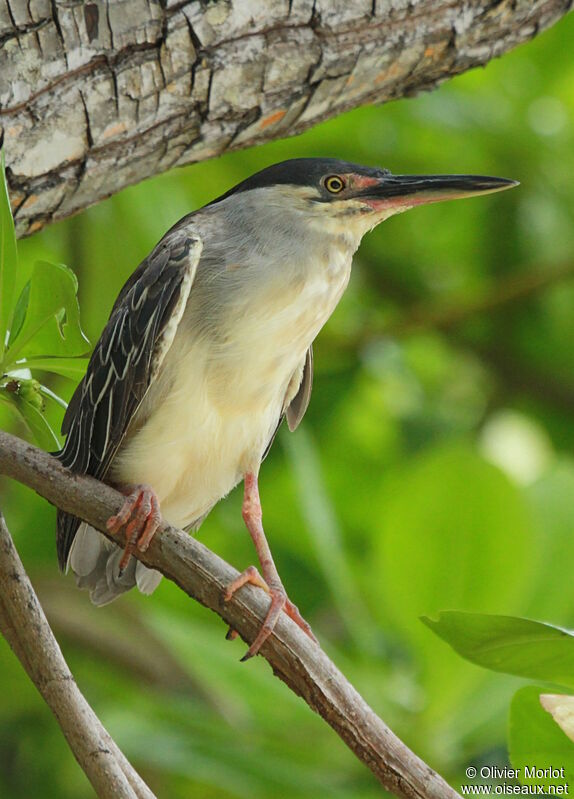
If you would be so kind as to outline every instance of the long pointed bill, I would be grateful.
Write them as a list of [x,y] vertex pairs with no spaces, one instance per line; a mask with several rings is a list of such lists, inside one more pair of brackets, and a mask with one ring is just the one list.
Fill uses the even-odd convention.
[[395,210],[410,208],[420,205],[496,192],[517,186],[519,181],[495,177],[468,175],[431,175],[427,176],[409,175],[388,175],[382,178],[366,178],[356,196],[376,210],[388,208]]

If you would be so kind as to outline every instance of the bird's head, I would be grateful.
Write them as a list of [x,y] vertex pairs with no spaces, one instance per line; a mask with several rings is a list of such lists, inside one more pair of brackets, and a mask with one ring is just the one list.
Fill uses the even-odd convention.
[[502,178],[471,175],[393,175],[389,170],[362,166],[337,159],[325,158],[303,158],[289,160],[267,167],[236,186],[219,200],[246,192],[250,192],[263,207],[277,210],[289,217],[296,216],[305,220],[305,224],[332,233],[353,233],[359,238],[376,225],[393,215],[420,205],[500,191],[517,185],[517,181]]

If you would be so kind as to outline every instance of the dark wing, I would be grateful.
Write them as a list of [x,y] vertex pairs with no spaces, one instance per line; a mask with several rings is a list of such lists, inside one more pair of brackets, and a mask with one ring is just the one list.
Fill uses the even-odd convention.
[[[188,229],[177,228],[168,233],[128,280],[116,301],[107,324],[93,352],[85,375],[72,397],[63,420],[62,433],[67,436],[64,448],[56,455],[62,464],[76,473],[91,475],[99,479],[104,478],[136,412],[155,377],[173,341],[193,283],[202,248],[201,240]],[[70,548],[80,523],[77,518],[60,511],[58,515],[57,549],[60,568],[65,569]]]
[[311,344],[306,354],[302,372],[298,370],[293,376],[287,390],[283,412],[262,456],[262,460],[266,458],[281,424],[286,416],[289,429],[292,433],[297,428],[303,417],[309,404],[311,394],[313,378],[313,352]]

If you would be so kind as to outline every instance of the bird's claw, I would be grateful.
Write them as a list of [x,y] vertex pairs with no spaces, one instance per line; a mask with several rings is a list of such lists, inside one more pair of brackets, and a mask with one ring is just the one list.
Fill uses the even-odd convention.
[[156,531],[161,523],[161,517],[158,498],[153,490],[149,486],[140,485],[130,488],[130,493],[126,495],[123,505],[117,514],[108,519],[106,526],[111,533],[116,534],[125,527],[126,543],[122,557],[119,564],[119,576],[123,574],[136,547],[142,552],[146,551]]
[[[247,583],[261,588],[271,596],[271,603],[264,622],[255,639],[244,656],[240,659],[243,663],[258,653],[261,647],[273,631],[281,612],[285,612],[314,642],[318,643],[317,639],[313,633],[310,626],[301,615],[297,607],[289,600],[282,584],[268,584],[261,576],[255,566],[250,566],[229,584],[225,592],[224,599],[227,603],[238,590]],[[226,637],[231,641],[237,634],[231,628]]]

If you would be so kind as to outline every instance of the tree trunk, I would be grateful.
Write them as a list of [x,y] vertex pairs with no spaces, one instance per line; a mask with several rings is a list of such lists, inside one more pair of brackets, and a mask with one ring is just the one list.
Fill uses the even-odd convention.
[[272,139],[300,133],[309,126],[361,104],[386,101],[434,87],[444,79],[484,63],[536,35],[567,12],[572,0],[314,0],[90,0],[0,0],[0,124],[4,131],[9,184],[18,235],[30,234],[52,221],[66,217],[131,184],[171,168]]

